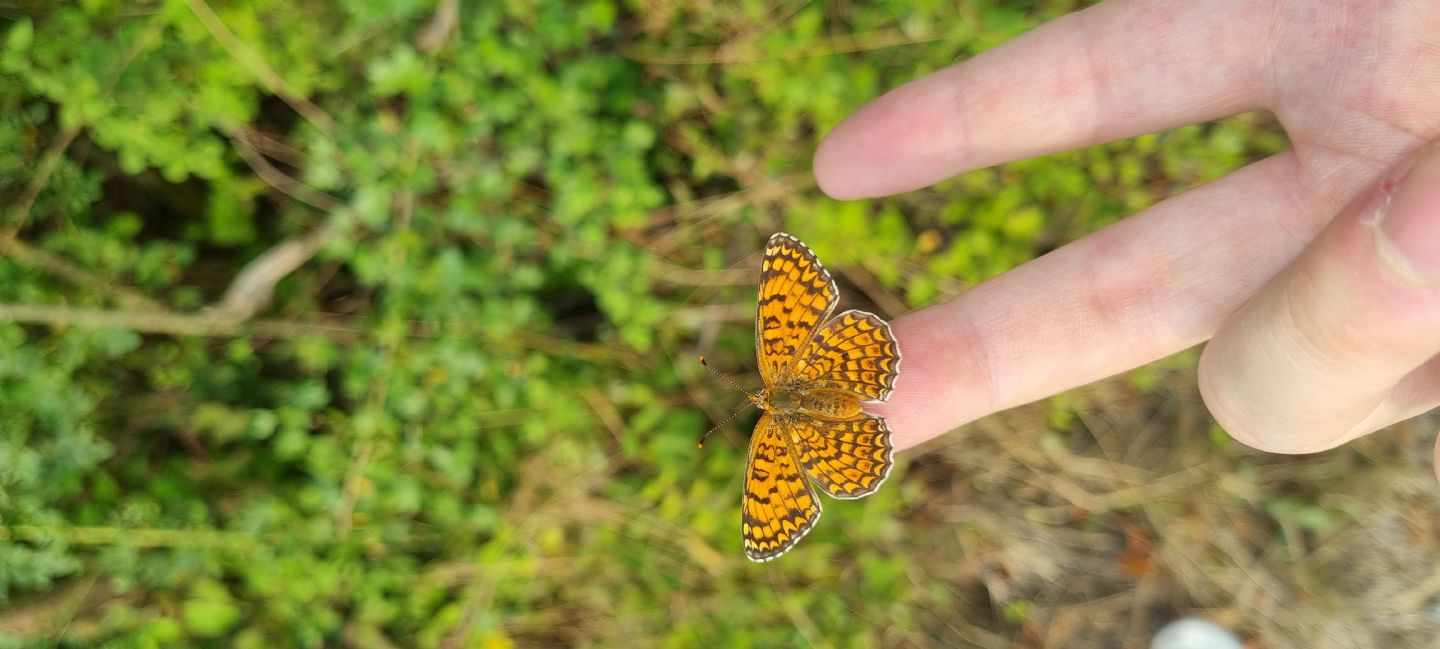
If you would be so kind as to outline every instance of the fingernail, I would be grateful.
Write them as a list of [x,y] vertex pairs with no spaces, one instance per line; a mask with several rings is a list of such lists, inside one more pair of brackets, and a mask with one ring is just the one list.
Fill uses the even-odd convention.
[[1378,224],[1376,242],[1381,262],[1389,265],[1398,276],[1425,285],[1440,285],[1440,147],[1430,146],[1421,152],[1413,162],[1411,168],[1397,180],[1392,176],[1386,180],[1382,191],[1393,185],[1394,194],[1383,199],[1375,220]]

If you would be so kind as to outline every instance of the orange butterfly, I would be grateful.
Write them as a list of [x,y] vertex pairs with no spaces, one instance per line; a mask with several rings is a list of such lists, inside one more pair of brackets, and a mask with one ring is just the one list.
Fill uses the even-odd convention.
[[771,235],[763,257],[756,330],[757,357],[765,388],[749,398],[764,411],[753,434],[749,450],[742,503],[742,531],[745,554],[753,561],[768,561],[788,551],[813,528],[822,511],[811,485],[834,498],[855,499],[871,494],[885,481],[893,464],[890,434],[883,418],[862,412],[862,401],[884,402],[893,391],[902,355],[888,324],[874,314],[851,309],[830,318],[839,298],[836,284],[807,245],[788,233]]

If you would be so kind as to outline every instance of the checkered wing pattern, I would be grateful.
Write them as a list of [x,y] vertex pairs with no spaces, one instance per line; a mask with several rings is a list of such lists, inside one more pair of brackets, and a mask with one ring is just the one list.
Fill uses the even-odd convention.
[[810,531],[821,514],[821,505],[802,473],[783,429],[767,412],[760,419],[752,436],[742,499],[742,536],[744,551],[753,561],[768,561],[786,552]]
[[769,238],[763,257],[757,316],[757,355],[762,379],[769,385],[773,385],[776,378],[792,371],[797,352],[809,342],[815,331],[833,310],[838,300],[838,290],[835,283],[808,246],[789,234],[777,233]]
[[800,355],[798,373],[811,382],[811,388],[831,388],[843,390],[868,401],[885,401],[890,395],[897,380],[901,356],[898,345],[887,323],[874,314],[850,309],[840,314],[826,324],[808,343]]
[[792,235],[777,233],[769,239],[763,256],[756,329],[757,355],[765,390],[751,397],[765,409],[753,434],[749,450],[742,502],[742,532],[744,552],[753,561],[769,561],[789,550],[814,527],[822,512],[816,488],[833,497],[852,500],[873,493],[887,478],[893,465],[893,449],[884,419],[862,412],[861,401],[885,401],[893,391],[899,369],[900,349],[887,323],[871,313],[853,310],[831,317],[838,301],[837,285],[810,249]]
[[882,418],[863,414],[860,418],[847,421],[827,421],[811,418],[798,418],[784,426],[790,433],[799,457],[799,461],[820,490],[835,498],[852,499],[863,497],[872,493],[886,480],[893,464],[893,451],[888,430]]

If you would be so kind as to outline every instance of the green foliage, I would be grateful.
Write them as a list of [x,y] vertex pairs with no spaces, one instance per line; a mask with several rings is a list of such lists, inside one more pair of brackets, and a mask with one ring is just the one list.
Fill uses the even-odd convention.
[[[99,609],[57,600],[41,635],[58,646],[611,646],[640,637],[664,646],[871,646],[886,633],[922,633],[913,608],[945,600],[946,592],[913,593],[904,561],[884,551],[903,536],[897,516],[918,494],[893,488],[861,503],[834,503],[803,549],[763,569],[741,559],[737,527],[742,436],[695,451],[694,439],[734,397],[704,390],[689,357],[696,341],[713,333],[694,306],[750,303],[753,286],[714,287],[713,276],[746,258],[778,226],[803,235],[832,266],[866,271],[905,305],[928,305],[1163,197],[1146,179],[1160,168],[1177,189],[1220,175],[1267,145],[1259,124],[1245,119],[974,172],[923,192],[884,201],[831,202],[803,183],[817,137],[884,89],[1001,43],[1077,2],[875,2],[838,11],[821,3],[697,5],[611,2],[462,2],[453,28],[431,40],[436,3],[163,1],[147,4],[92,0],[46,6],[6,24],[0,59],[0,195],[34,200],[7,220],[31,254],[0,256],[0,303],[151,312],[154,324],[101,326],[85,318],[0,326],[0,602],[39,602],[80,582],[114,595]],[[247,263],[282,240],[325,227],[335,233],[312,260],[280,282],[261,320],[302,326],[208,336],[159,326],[176,313],[203,313]],[[725,365],[745,366],[752,328],[730,321],[716,340]],[[1015,625],[1029,615],[1024,601],[1003,608]],[[35,637],[3,637],[0,646],[27,646]]]

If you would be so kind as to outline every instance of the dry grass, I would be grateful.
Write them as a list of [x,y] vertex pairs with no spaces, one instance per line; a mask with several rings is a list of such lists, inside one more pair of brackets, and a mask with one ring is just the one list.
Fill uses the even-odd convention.
[[1210,440],[1211,422],[1201,405],[1191,372],[1170,372],[1161,379],[1162,398],[1146,397],[1116,378],[1079,391],[1093,405],[1078,428],[1062,436],[1049,430],[1039,405],[995,415],[916,452],[906,479],[925,483],[928,495],[909,517],[909,547],[923,549],[926,578],[943,581],[956,596],[951,608],[926,612],[937,646],[966,643],[958,619],[1007,639],[1007,644],[972,642],[976,646],[1045,647],[1145,647],[1157,627],[1182,614],[1201,614],[1240,632],[1256,649],[1391,647],[1433,647],[1440,643],[1440,576],[1433,567],[1440,558],[1440,494],[1430,468],[1432,433],[1440,421],[1434,414],[1331,452],[1308,457],[1273,456]]

